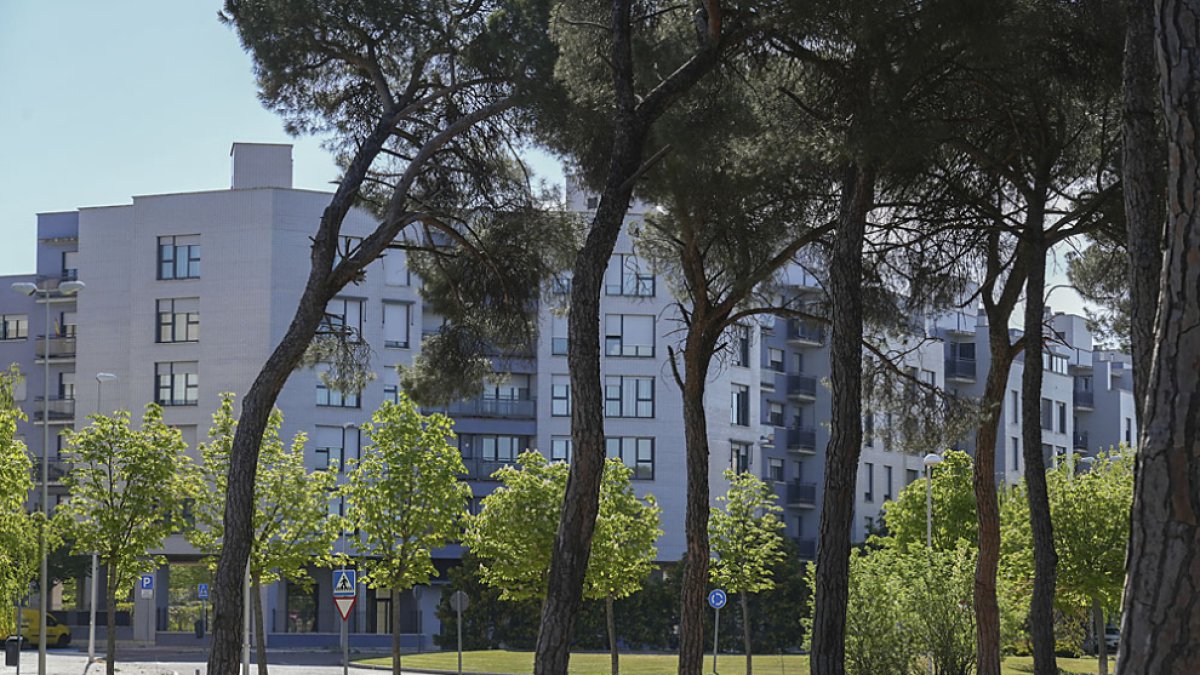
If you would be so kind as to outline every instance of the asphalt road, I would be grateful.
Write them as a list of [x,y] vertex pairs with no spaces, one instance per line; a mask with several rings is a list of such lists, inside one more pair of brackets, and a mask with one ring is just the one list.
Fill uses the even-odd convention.
[[[194,675],[206,673],[205,663],[206,653],[202,651],[190,651],[168,648],[130,648],[118,651],[116,672],[122,675]],[[339,675],[343,672],[339,654],[326,651],[268,651],[269,675]],[[101,662],[88,666],[86,654],[73,648],[48,650],[47,675],[103,675],[106,666]],[[34,675],[37,671],[37,650],[22,650],[20,661],[20,675]],[[351,667],[348,672],[357,675],[380,675],[380,670]],[[7,675],[17,673],[13,666],[0,666],[0,674]],[[374,655],[352,654],[351,659],[367,658]],[[252,666],[251,673],[257,675],[257,666]]]

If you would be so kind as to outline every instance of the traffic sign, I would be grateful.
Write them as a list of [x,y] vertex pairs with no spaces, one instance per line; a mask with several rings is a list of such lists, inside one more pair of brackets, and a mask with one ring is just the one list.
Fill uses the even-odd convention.
[[148,599],[153,597],[154,583],[154,574],[144,574],[140,576],[139,581],[140,594],[143,599]]
[[333,571],[333,597],[339,598],[356,597],[356,571],[352,569],[340,569]]
[[451,608],[457,611],[465,611],[469,605],[469,598],[465,592],[460,590],[454,592],[451,596],[449,601]]
[[718,610],[724,607],[727,602],[727,597],[725,592],[721,589],[715,589],[707,595],[708,604],[713,608]]
[[208,599],[209,595],[209,585],[205,583],[200,583],[202,584],[198,584],[198,598],[203,600],[204,599]]
[[356,603],[356,596],[352,596],[350,597],[335,597],[334,600],[335,605],[343,621],[347,621],[351,611]]

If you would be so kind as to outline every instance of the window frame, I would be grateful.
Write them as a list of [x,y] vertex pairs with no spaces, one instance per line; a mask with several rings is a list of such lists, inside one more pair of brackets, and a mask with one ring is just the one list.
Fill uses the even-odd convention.
[[[199,363],[195,361],[168,361],[155,363],[155,378],[154,399],[156,404],[165,407],[181,407],[198,405],[199,398],[198,393]],[[185,364],[194,364],[195,372],[175,372],[176,368]],[[182,391],[176,392],[177,376],[182,376]],[[170,399],[163,397],[164,390],[170,393]],[[164,386],[164,377],[168,378],[169,385]],[[165,365],[167,369],[167,373],[160,372]],[[178,397],[177,394],[182,394],[182,398]]]
[[[155,342],[159,344],[198,343],[200,338],[199,333],[200,327],[199,310],[192,312],[180,312],[175,309],[176,302],[182,300],[193,300],[199,303],[199,298],[157,298],[156,304]],[[179,338],[180,326],[177,317],[184,317],[182,321],[182,328],[183,338]],[[169,331],[170,339],[164,339],[164,330]],[[164,312],[164,303],[168,303],[168,310]],[[190,337],[194,329],[194,337]]]
[[[198,238],[200,235],[162,235],[157,237],[157,268],[156,272],[157,280],[176,280],[197,279],[201,278],[201,244],[178,243],[178,239]],[[179,266],[182,261],[185,266],[181,275]]]

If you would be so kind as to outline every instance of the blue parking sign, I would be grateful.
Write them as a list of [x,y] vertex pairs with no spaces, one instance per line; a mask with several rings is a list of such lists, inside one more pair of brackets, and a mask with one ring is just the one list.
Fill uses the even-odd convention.
[[154,574],[144,574],[140,576],[139,586],[142,591],[153,591],[154,587]]

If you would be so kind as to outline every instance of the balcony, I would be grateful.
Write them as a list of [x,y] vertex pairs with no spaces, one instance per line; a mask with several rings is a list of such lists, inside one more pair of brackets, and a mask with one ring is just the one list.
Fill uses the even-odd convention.
[[824,332],[824,327],[820,324],[814,321],[806,320],[792,320],[788,322],[788,333],[787,337],[788,341],[794,345],[801,346],[820,346],[823,344]]
[[787,484],[787,499],[786,503],[789,507],[810,508],[814,508],[816,504],[817,487],[815,483],[805,483],[797,481],[792,481]]
[[47,402],[46,397],[36,397],[29,416],[32,421],[40,423],[47,420],[51,423],[60,423],[69,424],[75,419],[75,398],[57,397],[50,397]]
[[1073,396],[1074,408],[1089,411],[1094,410],[1094,391],[1088,390],[1074,390]]
[[817,392],[817,381],[815,377],[800,375],[793,375],[788,377],[788,386],[787,390],[789,398],[808,401],[815,401]]
[[36,357],[39,362],[47,358],[52,362],[73,360],[76,355],[76,339],[75,335],[67,336],[50,336],[38,335],[36,343]]
[[514,418],[519,419],[533,419],[536,414],[536,400],[532,398],[487,398],[481,397],[453,403],[447,407],[446,414],[452,417]]
[[492,477],[493,473],[503,467],[516,464],[516,459],[508,460],[485,459],[479,458],[468,458],[464,457],[463,462],[467,470],[465,479],[471,481],[482,481],[493,482],[498,479]]
[[[66,474],[70,472],[73,467],[72,463],[59,459],[51,459],[47,461],[48,480],[48,485],[52,485],[61,484]],[[33,481],[37,484],[41,483],[42,460],[40,457],[34,459],[31,472]]]
[[791,538],[798,550],[798,557],[802,560],[806,560],[810,561],[816,558],[817,543],[816,539],[812,538],[799,537],[793,536]]
[[1073,434],[1073,447],[1076,449],[1081,449],[1085,450],[1089,448],[1089,435],[1087,431],[1075,431]]
[[974,359],[949,357],[945,361],[945,380],[964,383],[974,383],[976,380],[976,362]]
[[803,454],[815,454],[816,450],[816,429],[797,427],[792,427],[787,430],[787,450]]

